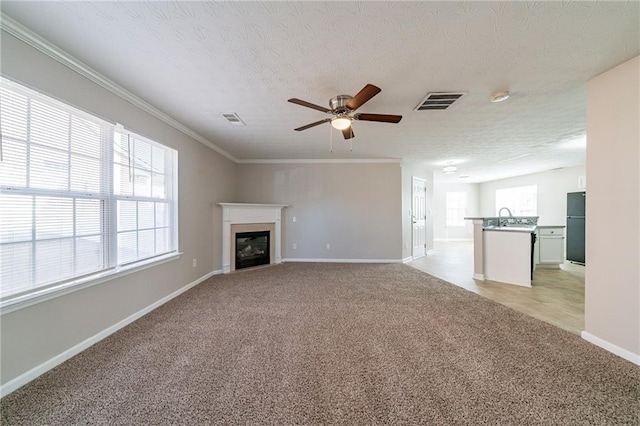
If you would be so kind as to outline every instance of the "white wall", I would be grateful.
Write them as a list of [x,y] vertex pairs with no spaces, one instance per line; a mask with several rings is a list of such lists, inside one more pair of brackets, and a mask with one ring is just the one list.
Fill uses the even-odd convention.
[[402,200],[401,210],[402,236],[402,254],[403,260],[412,256],[412,216],[411,212],[412,208],[412,197],[413,177],[424,179],[426,182],[426,210],[427,214],[426,223],[426,251],[433,250],[433,220],[434,206],[433,195],[434,191],[433,172],[419,165],[403,161],[402,166],[401,186]]
[[586,218],[586,275],[585,298],[585,338],[640,364],[640,56],[590,80],[587,85],[587,156],[588,190]]
[[[143,135],[177,149],[179,158],[179,249],[185,254],[179,259],[2,315],[0,326],[0,355],[1,359],[0,374],[3,385],[123,320],[213,271],[221,269],[221,211],[212,207],[213,203],[221,201],[235,201],[236,164],[92,82],[56,61],[6,33],[1,33],[1,51],[2,75],[113,122],[118,122]],[[198,268],[192,268],[192,258],[198,258]]]
[[497,189],[537,184],[538,198],[538,207],[539,225],[566,225],[566,196],[567,192],[585,191],[585,188],[579,185],[579,177],[586,177],[586,166],[577,166],[505,179],[487,182],[480,184],[480,216],[496,216],[495,206]]
[[467,210],[465,216],[470,217],[480,216],[479,184],[473,183],[440,183],[436,182],[434,186],[434,206],[435,208],[433,221],[434,227],[434,238],[437,240],[473,240],[473,224],[469,221],[465,221],[465,226],[461,227],[446,227],[446,192],[463,192],[467,194]]
[[[343,260],[353,259],[364,260],[400,260],[402,255],[401,210],[401,164],[397,163],[327,163],[305,164],[257,164],[239,165],[239,181],[240,201],[250,203],[274,203],[291,205],[283,210],[283,239],[282,254],[284,259]],[[293,249],[294,242],[298,247]],[[330,243],[330,249],[325,248]]]

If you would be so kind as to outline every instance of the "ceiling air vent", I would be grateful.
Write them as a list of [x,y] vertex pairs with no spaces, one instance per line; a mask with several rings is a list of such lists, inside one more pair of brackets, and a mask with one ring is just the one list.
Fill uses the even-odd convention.
[[419,103],[415,109],[416,111],[431,110],[444,110],[448,108],[455,102],[461,98],[465,93],[461,92],[432,92],[427,94],[425,98]]
[[222,113],[223,117],[229,122],[233,125],[242,126],[246,126],[246,125],[240,118],[236,113]]

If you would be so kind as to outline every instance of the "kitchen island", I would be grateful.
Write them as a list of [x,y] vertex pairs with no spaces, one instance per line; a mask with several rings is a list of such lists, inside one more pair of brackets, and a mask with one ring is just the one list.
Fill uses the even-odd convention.
[[535,233],[538,217],[475,217],[465,219],[474,221],[474,279],[496,281],[520,286],[531,287],[533,266],[534,261],[533,257],[535,240]]

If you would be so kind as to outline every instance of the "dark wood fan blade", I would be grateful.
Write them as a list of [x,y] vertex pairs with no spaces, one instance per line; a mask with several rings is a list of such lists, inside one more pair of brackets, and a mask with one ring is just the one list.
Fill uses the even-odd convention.
[[376,95],[381,91],[381,89],[371,84],[368,84],[350,100],[347,102],[346,107],[353,111],[357,109]]
[[304,126],[294,129],[296,131],[302,131],[330,121],[331,119],[329,118],[328,118],[312,123],[308,124]]
[[352,126],[342,130],[342,134],[343,134],[345,140],[352,138],[355,136],[353,131]]
[[303,106],[317,110],[322,112],[329,113],[331,112],[331,110],[327,108],[314,104],[296,98],[295,98],[288,99],[288,103],[289,102]]
[[401,121],[402,117],[401,115],[376,114],[368,113],[361,113],[359,114],[355,114],[353,118],[356,120],[365,121],[371,121],[391,123],[397,123]]

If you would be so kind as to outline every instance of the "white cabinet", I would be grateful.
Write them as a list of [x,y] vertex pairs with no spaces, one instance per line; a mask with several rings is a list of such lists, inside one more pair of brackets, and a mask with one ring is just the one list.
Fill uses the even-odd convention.
[[537,229],[538,245],[538,267],[545,268],[559,268],[560,264],[564,263],[564,227],[557,226],[559,227],[540,227]]

